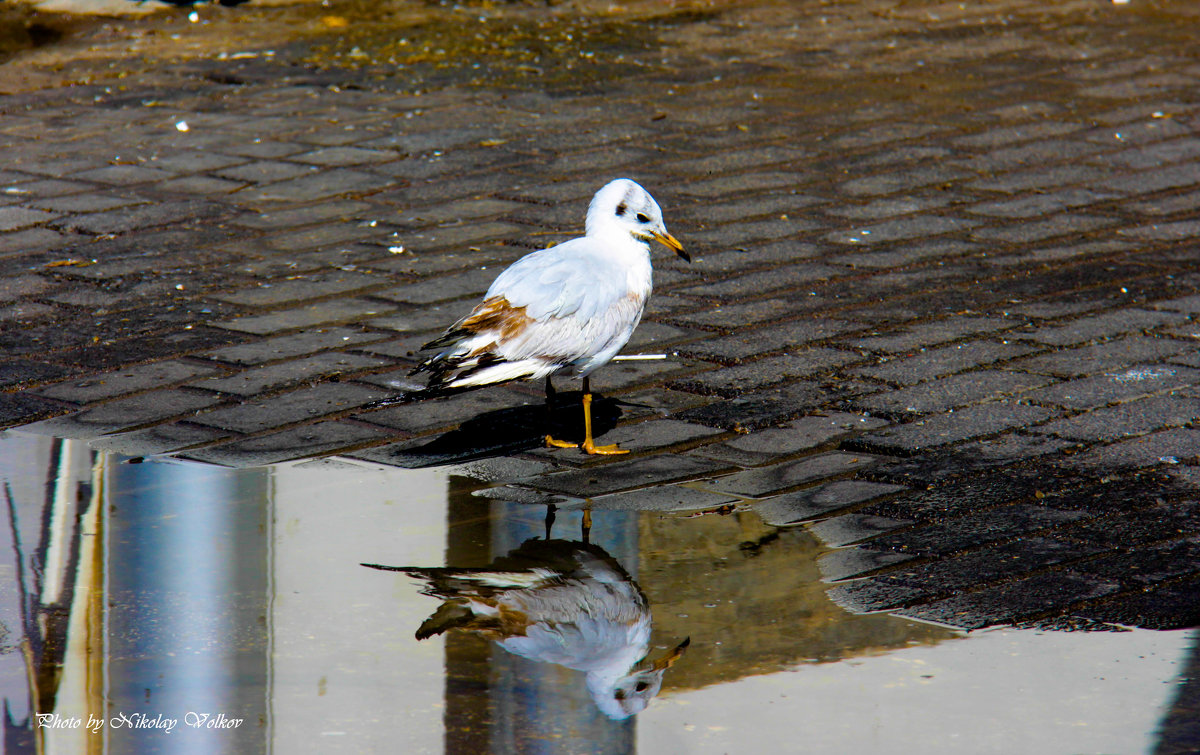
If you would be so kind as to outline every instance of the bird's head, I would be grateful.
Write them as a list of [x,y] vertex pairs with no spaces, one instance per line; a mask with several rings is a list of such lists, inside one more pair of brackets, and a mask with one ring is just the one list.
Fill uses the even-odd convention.
[[681,243],[668,233],[664,224],[660,207],[650,194],[639,183],[623,178],[612,181],[599,190],[590,204],[586,221],[586,233],[590,236],[597,234],[617,232],[626,233],[642,241],[658,241],[687,261],[692,261]]
[[589,683],[589,688],[597,705],[606,716],[614,720],[623,720],[641,712],[660,691],[664,674],[683,654],[691,639],[687,638],[661,658],[652,662],[645,659],[639,662],[627,673],[606,685],[604,689],[592,689]]

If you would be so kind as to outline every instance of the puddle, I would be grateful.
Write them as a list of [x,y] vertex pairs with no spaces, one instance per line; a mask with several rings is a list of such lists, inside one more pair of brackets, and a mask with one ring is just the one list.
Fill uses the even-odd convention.
[[[0,467],[5,495],[1,676],[9,719],[6,752],[621,752],[1147,752],[1190,733],[1198,653],[1195,632],[1044,632],[1009,629],[967,634],[887,616],[848,614],[828,600],[815,565],[824,548],[804,528],[774,529],[750,512],[708,516],[597,510],[586,529],[583,513],[474,497],[479,482],[437,470],[404,470],[329,460],[234,470],[177,461],[144,461],[94,452],[83,443],[12,432],[0,436]],[[405,572],[365,568],[364,563],[410,568]]]

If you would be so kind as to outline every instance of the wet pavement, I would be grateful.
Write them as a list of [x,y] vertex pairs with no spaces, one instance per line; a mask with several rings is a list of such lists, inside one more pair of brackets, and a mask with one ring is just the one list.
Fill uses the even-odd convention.
[[[1188,657],[1200,616],[1200,361],[1200,223],[1200,105],[1192,3],[864,2],[833,5],[779,3],[473,6],[385,3],[223,8],[53,23],[19,41],[0,71],[0,416],[14,450],[71,440],[80,467],[163,476],[162,489],[220,488],[222,502],[277,485],[281,469],[312,475],[302,514],[339,531],[349,552],[312,540],[288,569],[268,558],[229,571],[231,554],[263,551],[262,530],[287,531],[262,493],[205,541],[225,544],[176,559],[224,574],[207,592],[227,636],[244,637],[229,662],[246,684],[214,680],[168,694],[229,689],[230,711],[266,680],[294,698],[289,721],[266,715],[268,735],[359,751],[379,727],[303,728],[317,709],[301,649],[285,673],[277,654],[311,641],[353,677],[345,703],[421,684],[395,682],[397,662],[359,656],[372,646],[430,660],[429,693],[412,711],[443,710],[447,729],[427,732],[431,748],[466,752],[534,730],[510,723],[546,702],[541,673],[569,679],[580,670],[503,671],[532,662],[460,629],[416,644],[408,639],[439,604],[410,579],[356,565],[479,568],[544,532],[548,506],[558,513],[551,539],[573,541],[584,509],[594,518],[590,537],[642,590],[655,616],[651,660],[691,635],[691,646],[665,674],[662,693],[617,746],[704,751],[798,729],[747,726],[739,705],[764,710],[821,688],[851,688],[860,667],[870,689],[906,689],[903,699],[962,700],[964,717],[1014,696],[991,653],[1017,653],[1040,682],[1046,655],[1083,654],[1089,666],[1137,656],[1155,696],[1117,672],[1063,680],[1049,716],[1102,675],[1121,689],[1079,702],[1090,741],[1043,738],[1047,752],[1192,752]],[[579,233],[590,194],[618,174],[647,185],[695,264],[655,256],[655,296],[627,352],[667,358],[615,362],[594,375],[598,434],[634,452],[614,460],[539,448],[546,426],[577,434],[577,385],[546,408],[539,385],[516,384],[375,411],[364,406],[408,387],[415,349],[470,308],[500,268],[524,253]],[[125,593],[105,630],[138,641],[139,613],[171,605],[171,586],[124,587],[110,580],[104,589]],[[997,684],[975,695],[883,671],[932,664],[959,673],[971,666]],[[872,696],[878,707],[852,708],[889,752],[913,718],[883,725],[900,702]],[[343,492],[371,481],[413,497],[395,521]],[[1101,703],[1145,707],[1124,745],[1105,746]],[[250,631],[264,596],[299,595],[296,616]],[[37,526],[23,539],[40,575],[53,549]],[[52,615],[74,621],[100,593],[71,582],[79,606]],[[824,712],[803,736],[850,737]],[[530,673],[525,691],[487,691],[492,681]],[[989,728],[978,719],[960,728],[986,751]],[[51,678],[65,661],[41,649],[32,656]],[[380,584],[403,616],[376,616]],[[452,492],[418,495],[418,479]],[[401,724],[393,705],[372,719]],[[945,724],[947,752],[960,730]]]

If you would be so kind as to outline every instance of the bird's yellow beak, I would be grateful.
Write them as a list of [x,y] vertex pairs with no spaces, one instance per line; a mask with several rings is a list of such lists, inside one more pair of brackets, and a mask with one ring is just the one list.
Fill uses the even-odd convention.
[[656,670],[663,670],[671,667],[683,654],[690,643],[690,637],[688,637],[665,656],[653,662],[652,667]]
[[654,231],[650,231],[653,238],[676,253],[680,257],[691,263],[690,255],[684,249],[682,244],[670,234],[665,232],[661,233]]

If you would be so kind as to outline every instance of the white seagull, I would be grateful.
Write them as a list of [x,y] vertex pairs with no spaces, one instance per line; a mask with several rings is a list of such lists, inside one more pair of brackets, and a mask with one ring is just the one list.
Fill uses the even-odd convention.
[[653,662],[648,657],[652,619],[647,597],[614,558],[597,546],[575,541],[533,539],[484,568],[468,569],[403,567],[363,564],[369,568],[401,572],[425,582],[423,592],[444,602],[415,632],[419,641],[452,629],[475,633],[495,641],[506,651],[536,661],[553,663],[585,672],[585,686],[602,713],[617,721],[641,712],[660,691],[664,673],[682,656],[689,643],[688,638]]
[[640,321],[653,285],[649,241],[658,241],[691,262],[679,241],[666,231],[659,205],[639,183],[623,178],[608,183],[593,197],[586,216],[585,235],[524,256],[496,277],[479,306],[421,349],[439,351],[412,371],[431,373],[424,395],[480,387],[520,379],[547,379],[547,396],[553,393],[550,376],[561,373],[583,378],[584,442],[575,444],[545,436],[548,447],[579,448],[590,455],[627,453],[616,445],[597,446],[592,438],[590,373],[610,361],[627,342]]

